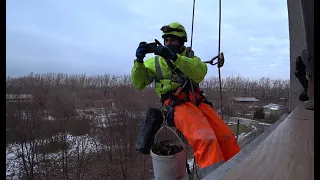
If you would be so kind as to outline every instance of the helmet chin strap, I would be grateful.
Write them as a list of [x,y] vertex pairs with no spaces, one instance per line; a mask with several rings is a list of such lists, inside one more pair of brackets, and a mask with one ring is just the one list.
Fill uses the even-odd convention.
[[183,52],[184,48],[184,46],[178,45],[167,45],[167,46],[172,52],[176,54],[177,53],[181,54]]
[[183,45],[181,45],[180,51],[180,55],[185,49],[185,46]]
[[180,50],[176,50],[179,48],[175,49],[171,48],[175,46],[177,47],[179,45],[165,45],[165,40],[164,38],[163,43],[164,45],[170,48],[170,51],[171,49],[174,53],[178,53],[181,54],[184,50],[185,48],[184,43],[181,42],[179,46],[180,46],[179,49]]

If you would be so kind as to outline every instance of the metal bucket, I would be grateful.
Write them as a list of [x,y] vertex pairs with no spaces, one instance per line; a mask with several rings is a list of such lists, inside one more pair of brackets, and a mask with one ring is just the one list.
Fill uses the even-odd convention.
[[[164,126],[163,127],[159,129],[159,130],[155,136],[154,140],[154,144],[152,148],[151,147],[150,152],[152,159],[154,175],[155,180],[189,180],[188,176],[186,172],[186,165],[187,147],[182,141],[175,131],[168,127]],[[159,155],[154,152],[153,153],[154,147],[154,146],[157,142],[157,136],[160,134],[158,133],[162,130],[170,130],[172,135],[173,133],[178,141],[170,140],[169,141],[183,148],[183,150],[175,154],[171,155]],[[167,138],[166,140],[158,141],[159,142],[167,141]]]

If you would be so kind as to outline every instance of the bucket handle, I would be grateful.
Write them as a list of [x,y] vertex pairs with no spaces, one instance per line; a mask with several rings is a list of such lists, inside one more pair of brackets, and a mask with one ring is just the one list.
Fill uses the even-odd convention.
[[184,144],[182,140],[176,132],[171,128],[166,126],[162,126],[157,132],[154,137],[154,143],[155,141],[155,140],[160,131],[165,129],[169,129],[177,138],[182,144]]

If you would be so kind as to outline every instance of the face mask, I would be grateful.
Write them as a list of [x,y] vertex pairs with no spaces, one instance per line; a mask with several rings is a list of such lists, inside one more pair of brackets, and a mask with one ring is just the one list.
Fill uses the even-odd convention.
[[167,46],[173,53],[177,54],[178,52],[180,55],[181,51],[181,46],[179,45],[169,45]]

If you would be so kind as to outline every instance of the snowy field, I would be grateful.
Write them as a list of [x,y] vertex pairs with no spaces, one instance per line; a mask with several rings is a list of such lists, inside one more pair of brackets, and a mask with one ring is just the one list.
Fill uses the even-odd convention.
[[[23,151],[20,145],[16,143],[11,143],[13,144],[9,144],[6,148],[6,173],[7,179],[9,179],[16,180],[20,178],[18,177],[19,171],[22,167],[22,159],[18,157],[21,153],[25,153],[26,157],[31,150],[29,143],[28,145],[27,143],[25,148],[24,146]],[[68,148],[68,155],[73,153],[72,152],[80,151],[81,152],[90,153],[94,151],[97,151],[97,148],[102,148],[101,144],[97,144],[97,141],[93,141],[93,139],[87,135],[81,136],[75,136],[67,135],[67,142],[70,146],[70,148]],[[45,154],[45,158],[48,160],[58,160],[61,155],[60,151],[59,153],[53,153]],[[39,159],[37,160],[40,160],[44,157],[38,157]],[[60,135],[55,136],[58,137],[62,135]],[[109,147],[104,147],[107,148]]]
[[[67,144],[68,144],[67,155],[71,156],[77,152],[84,152],[88,154],[94,152],[100,152],[100,150],[109,150],[112,148],[106,145],[101,144],[98,140],[93,137],[90,137],[88,134],[80,136],[73,136],[70,134],[57,134],[50,138],[43,140],[39,141],[35,141],[35,145],[43,145],[47,144],[53,140],[61,140],[65,136]],[[23,145],[15,143],[7,144],[6,151],[6,173],[7,179],[18,180],[19,178],[19,173],[23,166],[21,155],[23,153],[27,158],[32,152],[32,148],[30,147],[30,143],[26,143]],[[103,127],[107,127],[115,123],[114,118],[117,114],[106,110],[103,108],[89,108],[84,110],[77,110],[78,116],[82,116],[88,118],[93,119],[91,126],[96,128]],[[56,153],[50,153],[43,155],[42,153],[40,157],[35,157],[35,162],[39,162],[43,159],[51,160],[56,161],[61,157],[61,151]],[[43,119],[46,121],[53,121],[56,119],[50,115]],[[112,149],[117,149],[117,146],[113,145]],[[24,112],[22,112],[22,116],[26,116]],[[123,123],[118,122],[117,125],[121,125]],[[135,116],[132,114],[128,113],[129,116]],[[7,129],[8,132],[11,129]]]
[[[13,143],[6,146],[6,173],[7,179],[18,180],[19,178],[19,173],[22,168],[22,158],[20,157],[22,153],[27,157],[32,148],[31,149],[28,143],[22,150],[21,145]],[[66,140],[69,146],[67,152],[68,155],[73,155],[78,153],[75,152],[83,152],[87,153],[98,152],[102,149],[110,149],[110,146],[103,145],[99,143],[99,141],[95,140],[94,137],[90,137],[88,134],[80,136],[73,136],[70,134],[65,134]],[[108,127],[111,119],[118,114],[115,113],[107,112],[102,108],[92,108],[84,110],[78,110],[78,115],[83,115],[90,118],[95,118],[94,125],[96,127]],[[48,160],[59,160],[61,157],[61,151],[56,153],[50,153],[37,157],[35,161],[40,161],[44,158]],[[251,125],[253,130],[247,133],[245,132],[239,134],[239,140],[244,139],[257,129],[255,126]],[[49,139],[62,138],[63,134],[58,134]],[[53,117],[49,116],[44,120],[51,121],[55,120]],[[193,165],[193,159],[189,159],[188,163],[191,168]],[[41,142],[48,143],[50,139]],[[260,123],[259,124],[269,125],[271,124]],[[236,122],[230,122],[228,123],[236,124]],[[128,115],[133,116],[133,113]],[[119,147],[113,147],[114,148],[121,148]]]

